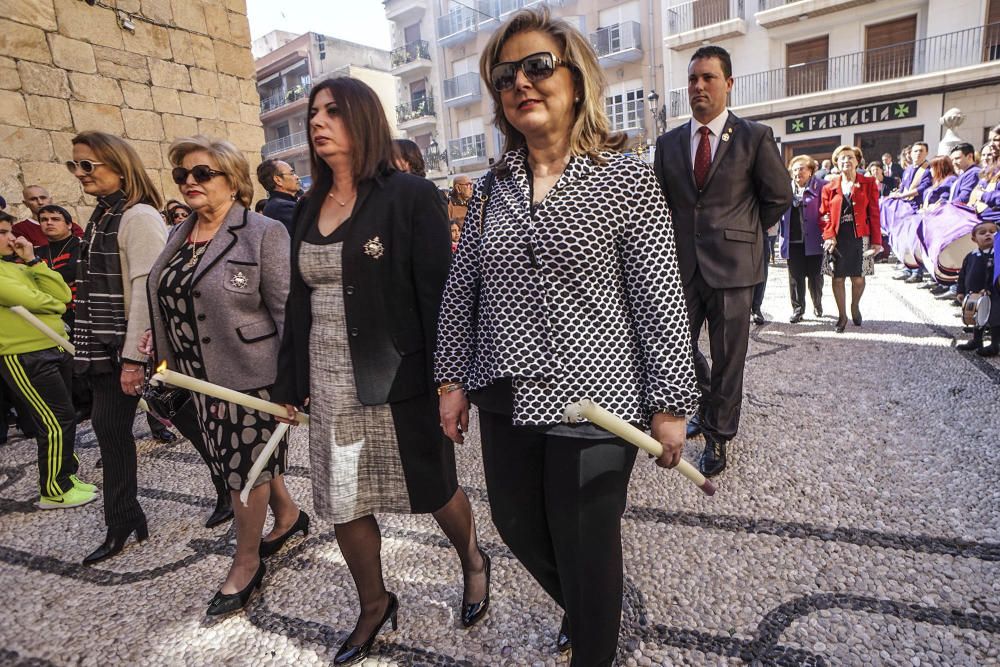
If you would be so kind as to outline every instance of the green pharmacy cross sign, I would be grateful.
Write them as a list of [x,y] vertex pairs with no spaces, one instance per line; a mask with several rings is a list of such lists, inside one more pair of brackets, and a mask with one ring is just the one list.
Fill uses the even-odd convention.
[[854,108],[806,115],[786,120],[786,134],[799,134],[807,132],[828,130],[852,126],[871,124],[915,117],[917,113],[917,100],[911,100],[902,102],[893,102],[874,104]]

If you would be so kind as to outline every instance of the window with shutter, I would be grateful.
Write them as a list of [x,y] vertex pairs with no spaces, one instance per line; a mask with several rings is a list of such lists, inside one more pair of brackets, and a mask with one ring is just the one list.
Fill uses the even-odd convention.
[[828,35],[822,36],[786,45],[786,96],[793,96],[823,91],[827,88],[828,76],[829,39]]
[[913,73],[917,17],[915,15],[887,22],[866,26],[865,82],[868,83],[909,76]]

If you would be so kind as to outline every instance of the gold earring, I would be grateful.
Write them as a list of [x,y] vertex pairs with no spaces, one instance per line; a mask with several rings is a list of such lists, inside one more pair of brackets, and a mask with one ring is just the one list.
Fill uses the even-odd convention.
[[234,202],[237,198],[237,193],[233,192],[231,195],[231,198]]

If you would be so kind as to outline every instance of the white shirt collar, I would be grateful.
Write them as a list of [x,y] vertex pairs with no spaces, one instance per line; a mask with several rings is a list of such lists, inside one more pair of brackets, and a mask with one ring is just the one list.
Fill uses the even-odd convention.
[[702,126],[707,126],[714,137],[720,137],[724,130],[728,120],[729,112],[728,108],[706,124],[699,122],[692,117],[691,122],[691,126],[692,136],[696,135]]

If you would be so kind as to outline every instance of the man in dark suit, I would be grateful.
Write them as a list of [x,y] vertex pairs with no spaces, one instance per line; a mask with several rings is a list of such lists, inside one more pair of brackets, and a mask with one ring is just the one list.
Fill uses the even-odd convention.
[[291,236],[293,215],[301,186],[299,177],[288,163],[274,159],[269,159],[261,162],[257,169],[257,179],[268,193],[268,198],[262,211],[263,215],[282,222]]
[[[749,336],[749,317],[754,286],[763,280],[764,230],[777,222],[792,202],[791,183],[769,127],[739,118],[726,109],[726,102],[733,85],[731,60],[727,50],[714,46],[699,47],[688,65],[688,90],[692,120],[658,138],[654,166],[672,213],[680,267],[689,312],[696,369],[702,396],[699,412],[688,427],[689,438],[702,433],[707,443],[699,465],[705,476],[716,476],[726,468],[726,443],[736,435],[740,417],[744,368]],[[707,318],[709,330],[712,366],[698,349],[698,335]]]

